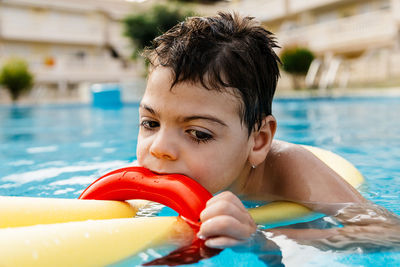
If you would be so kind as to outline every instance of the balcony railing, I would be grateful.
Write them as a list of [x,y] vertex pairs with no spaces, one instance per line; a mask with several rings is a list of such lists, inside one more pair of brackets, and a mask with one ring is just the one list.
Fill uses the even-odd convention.
[[7,6],[3,6],[0,10],[1,22],[0,27],[1,37],[5,39],[23,41],[46,42],[51,42],[73,44],[77,44],[98,45],[104,43],[104,22],[101,17],[97,15],[75,12],[69,12],[49,10],[37,10],[26,8]]
[[250,14],[260,20],[271,20],[285,16],[286,12],[285,1],[280,0],[258,1],[250,0],[245,1],[241,1],[236,4],[233,4],[233,8],[245,14]]
[[289,3],[289,9],[290,13],[295,13],[307,10],[318,7],[323,6],[337,2],[343,2],[343,0],[296,0],[290,0]]
[[306,46],[315,52],[336,51],[356,50],[363,49],[377,45],[381,45],[384,43],[391,44],[397,33],[397,26],[391,12],[389,11],[378,11],[350,17],[344,18],[336,20],[304,27],[294,28],[287,30],[283,30],[277,33],[278,39],[282,46],[293,45],[301,45]]
[[239,12],[244,15],[249,15],[255,17],[259,20],[263,21],[267,21],[286,16],[286,12],[285,1],[281,0],[239,0],[241,1],[233,0],[235,1],[227,2],[221,1],[215,5],[199,5],[195,8],[200,14],[209,15],[215,15],[216,10],[234,10]]

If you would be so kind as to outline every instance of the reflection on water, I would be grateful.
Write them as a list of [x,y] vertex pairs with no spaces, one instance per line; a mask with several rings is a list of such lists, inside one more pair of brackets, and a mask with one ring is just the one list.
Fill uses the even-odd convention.
[[[381,259],[388,253],[394,253],[395,258],[400,259],[400,217],[384,208],[372,203],[364,204],[350,204],[343,208],[334,216],[334,220],[339,221],[344,227],[334,228],[316,229],[315,227],[299,229],[295,226],[276,229],[266,230],[266,236],[270,239],[265,242],[274,242],[279,248],[282,254],[282,263],[286,266],[293,266],[297,264],[309,266],[319,263],[315,259],[320,259],[322,255],[328,256],[332,263],[337,263],[350,258],[345,255],[373,255]],[[271,251],[260,251],[260,256],[270,265],[269,258],[262,255]],[[327,267],[327,260],[324,258],[323,262]],[[306,258],[300,257],[306,253]],[[276,261],[276,256],[272,259]]]
[[25,119],[31,117],[32,115],[33,108],[31,107],[26,107],[12,106],[8,109],[8,115],[5,116],[12,120],[16,120]]
[[64,197],[76,198],[79,193],[87,184],[77,184],[73,185],[74,190],[63,190],[63,185],[54,182],[70,179],[72,177],[85,177],[84,181],[92,180],[113,168],[124,166],[135,159],[136,142],[138,126],[138,115],[137,104],[127,106],[122,109],[110,110],[94,109],[89,106],[70,106],[0,107],[0,161],[3,165],[0,169],[0,195]]
[[[12,195],[17,196],[21,195],[26,196],[57,197],[65,197],[65,195],[69,195],[73,198],[77,198],[86,186],[93,182],[97,178],[111,169],[116,169],[127,165],[129,163],[125,161],[93,162],[80,162],[74,165],[59,161],[54,161],[40,164],[30,171],[15,173],[4,176],[0,179],[0,195]],[[20,188],[24,188],[22,192]]]
[[0,122],[2,126],[2,131],[0,131],[0,140],[3,140],[5,142],[27,142],[31,141],[34,137],[30,129],[33,127],[33,123],[32,119],[33,113],[33,108],[27,107],[21,107],[13,106],[7,109],[0,109]]
[[337,229],[337,234],[330,237],[313,242],[319,249],[328,250],[332,250],[363,253],[370,253],[380,251],[400,251],[400,217],[384,208],[372,203],[366,204],[353,204],[341,209],[336,217],[345,227]]
[[164,205],[154,202],[148,202],[144,207],[140,208],[136,214],[136,217],[149,217],[156,216],[160,213],[164,206]]

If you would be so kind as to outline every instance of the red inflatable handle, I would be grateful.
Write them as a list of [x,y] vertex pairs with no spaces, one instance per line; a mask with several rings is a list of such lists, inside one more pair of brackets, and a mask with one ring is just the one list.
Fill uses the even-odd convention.
[[175,210],[186,220],[193,224],[198,225],[200,220],[200,213],[205,207],[207,202],[212,196],[207,190],[194,180],[186,176],[178,174],[172,174],[160,175],[142,167],[128,167],[115,170],[99,178],[85,189],[78,199],[115,200],[143,199],[157,202],[167,206]]

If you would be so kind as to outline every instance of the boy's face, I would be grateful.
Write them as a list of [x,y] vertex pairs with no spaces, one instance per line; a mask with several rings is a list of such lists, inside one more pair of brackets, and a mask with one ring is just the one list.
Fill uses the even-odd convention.
[[241,122],[239,115],[239,100],[231,94],[227,93],[207,90],[199,84],[184,82],[179,83],[170,90],[172,75],[170,69],[163,67],[157,67],[150,75],[145,93],[140,106],[140,128],[137,147],[137,158],[140,165],[158,173],[181,173],[196,180],[212,193],[229,189],[241,184],[250,170],[250,165],[247,160],[251,147],[247,129]]

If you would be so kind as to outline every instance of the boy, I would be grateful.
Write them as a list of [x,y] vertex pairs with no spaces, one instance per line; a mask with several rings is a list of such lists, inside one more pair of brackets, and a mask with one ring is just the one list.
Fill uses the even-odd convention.
[[[233,246],[244,242],[256,232],[257,227],[240,200],[289,200],[302,203],[314,209],[318,203],[323,203],[322,211],[336,203],[362,203],[367,202],[360,194],[331,169],[302,147],[273,139],[277,124],[271,113],[271,105],[279,74],[279,59],[273,50],[277,45],[271,33],[265,30],[249,17],[242,18],[236,14],[220,13],[214,17],[193,17],[177,25],[154,41],[154,47],[144,52],[151,65],[147,88],[140,105],[140,127],[137,150],[138,164],[158,173],[180,173],[195,179],[213,194],[219,193],[209,200],[201,216],[202,223],[199,235],[209,247],[221,248]],[[311,236],[320,238],[336,234],[335,230],[321,232],[310,232]]]

